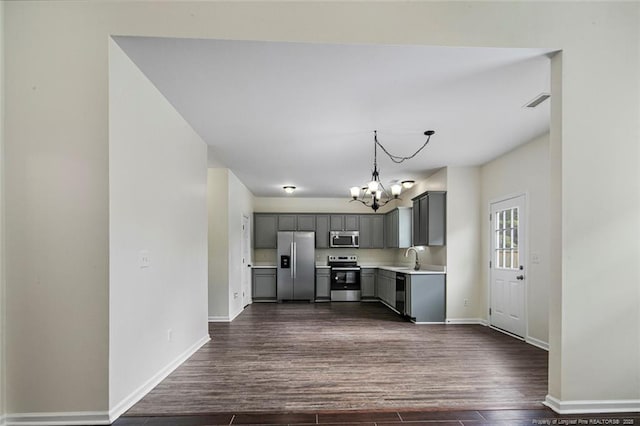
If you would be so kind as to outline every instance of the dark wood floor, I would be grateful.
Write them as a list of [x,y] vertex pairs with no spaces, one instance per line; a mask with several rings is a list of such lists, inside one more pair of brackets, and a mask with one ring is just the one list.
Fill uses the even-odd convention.
[[113,426],[136,426],[140,425],[157,426],[201,426],[224,425],[293,425],[297,426],[318,424],[325,425],[384,426],[388,425],[423,426],[516,426],[549,425],[640,425],[640,413],[629,414],[558,415],[547,409],[535,410],[428,411],[392,412],[375,411],[351,413],[287,413],[219,414],[187,416],[129,417],[124,417],[117,421]]
[[146,425],[155,426],[256,425],[329,425],[498,426],[596,424],[640,425],[640,413],[577,415],[558,415],[541,405],[547,390],[547,352],[481,326],[441,325],[417,326],[403,321],[380,304],[337,303],[333,304],[253,304],[232,323],[210,324],[213,339],[114,424],[118,426]]
[[396,412],[407,410],[460,410],[539,409],[547,391],[547,352],[482,326],[468,325],[416,325],[402,320],[380,303],[326,303],[322,304],[253,304],[231,323],[215,323],[210,325],[212,340],[128,411],[127,416],[257,412],[322,412],[340,410],[370,410]]

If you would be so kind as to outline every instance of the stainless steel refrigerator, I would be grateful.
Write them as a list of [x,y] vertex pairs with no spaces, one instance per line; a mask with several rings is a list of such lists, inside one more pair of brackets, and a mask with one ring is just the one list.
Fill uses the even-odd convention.
[[278,302],[286,300],[303,300],[314,301],[315,285],[315,232],[278,232],[277,247],[277,260],[278,264],[277,273],[277,298]]

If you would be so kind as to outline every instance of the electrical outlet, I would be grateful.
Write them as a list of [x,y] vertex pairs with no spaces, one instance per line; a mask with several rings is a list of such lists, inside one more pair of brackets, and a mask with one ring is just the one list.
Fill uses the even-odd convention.
[[238,292],[234,292],[234,299],[238,298]]
[[172,337],[172,329],[168,329],[167,332],[167,340],[170,341],[171,341]]

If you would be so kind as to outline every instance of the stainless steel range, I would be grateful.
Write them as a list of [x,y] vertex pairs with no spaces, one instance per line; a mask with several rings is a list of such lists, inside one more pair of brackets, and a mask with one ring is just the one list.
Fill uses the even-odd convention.
[[357,256],[352,255],[348,256],[328,256],[328,264],[331,268],[331,301],[360,301],[361,297],[360,272],[360,268],[357,263]]

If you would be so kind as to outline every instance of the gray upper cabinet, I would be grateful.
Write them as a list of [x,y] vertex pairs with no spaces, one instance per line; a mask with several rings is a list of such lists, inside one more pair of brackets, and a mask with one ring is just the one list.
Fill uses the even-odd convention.
[[329,215],[315,215],[316,232],[315,236],[316,240],[316,248],[330,248],[329,233]]
[[[300,214],[254,213],[254,248],[261,249],[273,249],[277,248],[277,231],[316,231],[316,215],[312,214]],[[328,246],[328,225],[327,224],[326,231],[327,248]]]
[[384,215],[375,215],[371,214],[369,215],[360,215],[359,220],[360,235],[359,242],[359,248],[384,248],[385,241],[384,240]]
[[330,231],[359,231],[360,229],[359,221],[360,215],[330,215]]
[[413,239],[413,245],[442,246],[446,244],[446,192],[442,191],[430,191],[420,195],[413,199],[413,220],[414,224]]
[[428,245],[433,246],[442,246],[446,244],[446,192],[435,192],[428,195],[429,202],[428,215]]
[[347,231],[359,231],[359,215],[345,215],[345,225],[344,230]]
[[393,225],[394,221],[397,221],[397,210],[393,210],[385,215],[385,247],[390,248],[398,247],[397,234],[397,229]]
[[297,216],[293,215],[279,214],[278,217],[278,231],[297,231]]
[[311,214],[307,215],[297,215],[297,231],[316,231],[316,216]]
[[371,229],[372,225],[372,216],[368,215],[360,215],[360,225],[359,244],[359,248],[371,248],[372,242],[372,233]]
[[330,218],[330,231],[340,231],[344,230],[344,215],[331,215]]
[[261,249],[273,249],[277,248],[278,215],[274,214],[262,214],[256,213],[254,216],[254,248]]
[[385,244],[384,237],[384,215],[374,215],[372,222],[372,244],[371,248],[384,248]]
[[329,231],[360,231],[360,248],[385,248],[385,216],[378,214],[361,215],[353,214],[310,214],[272,213],[254,213],[254,249],[277,249],[277,231],[310,231],[316,233],[315,248],[330,248]]
[[412,233],[412,208],[408,207],[399,207],[385,214],[384,223],[384,233],[385,247],[390,248],[406,248],[411,246]]

